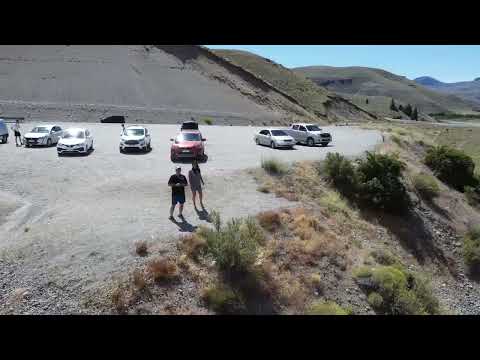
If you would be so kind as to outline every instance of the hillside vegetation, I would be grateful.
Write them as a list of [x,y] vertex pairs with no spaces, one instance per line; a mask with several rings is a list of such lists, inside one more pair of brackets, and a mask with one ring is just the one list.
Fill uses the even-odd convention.
[[[446,111],[460,113],[472,111],[472,105],[469,103],[453,95],[439,93],[426,88],[419,84],[404,77],[379,69],[360,67],[340,67],[318,66],[295,68],[295,72],[304,76],[310,79],[317,84],[339,94],[359,95],[371,97],[376,97],[380,96],[394,99],[397,102],[404,105],[409,104],[416,107],[423,113],[433,113]],[[382,111],[388,114],[390,109],[386,106]],[[381,113],[380,109],[371,109]],[[370,109],[368,103],[365,108]]]
[[330,122],[345,121],[358,121],[373,120],[373,117],[362,108],[333,93],[322,87],[318,86],[313,82],[301,75],[285,67],[270,60],[249,52],[233,50],[214,50],[216,54],[250,71],[298,101],[303,106],[318,116],[325,119]]

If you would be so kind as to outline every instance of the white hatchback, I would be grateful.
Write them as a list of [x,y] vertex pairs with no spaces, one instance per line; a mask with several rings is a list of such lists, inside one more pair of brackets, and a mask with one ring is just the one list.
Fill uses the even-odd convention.
[[121,136],[119,149],[122,154],[125,150],[134,149],[141,150],[147,152],[151,150],[151,138],[149,132],[145,127],[139,126],[130,126],[125,129]]
[[88,129],[78,128],[68,128],[70,129],[64,130],[63,134],[57,145],[57,151],[59,156],[69,153],[76,153],[87,154],[93,150],[93,137]]

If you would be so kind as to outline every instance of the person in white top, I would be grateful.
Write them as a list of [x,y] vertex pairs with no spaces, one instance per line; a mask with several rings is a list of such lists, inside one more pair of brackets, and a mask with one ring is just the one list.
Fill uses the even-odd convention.
[[[22,146],[23,144],[20,131],[21,129],[19,122],[17,119],[15,123],[11,128],[14,132],[16,146]],[[17,139],[19,139],[20,145],[18,143]]]

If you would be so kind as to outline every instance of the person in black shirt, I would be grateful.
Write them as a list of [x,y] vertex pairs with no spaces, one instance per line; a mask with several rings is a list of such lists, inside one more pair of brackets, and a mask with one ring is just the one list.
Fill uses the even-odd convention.
[[182,214],[185,201],[185,188],[188,184],[187,180],[185,176],[181,174],[181,167],[177,165],[176,169],[176,173],[170,177],[168,184],[172,189],[172,204],[170,210],[170,215],[169,219],[173,221],[173,215],[175,208],[176,204],[179,203],[179,217],[182,218],[183,216]]

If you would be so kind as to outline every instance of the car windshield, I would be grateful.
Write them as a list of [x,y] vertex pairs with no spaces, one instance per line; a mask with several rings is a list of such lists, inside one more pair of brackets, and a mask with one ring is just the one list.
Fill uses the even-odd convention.
[[73,138],[84,139],[85,137],[85,135],[83,131],[79,130],[71,130],[64,132],[63,137],[65,139]]
[[201,137],[199,133],[182,133],[184,134],[180,134],[177,138],[177,142],[186,141],[201,141]]
[[140,136],[144,135],[144,129],[126,129],[125,132],[126,135],[129,136]]
[[273,136],[287,136],[287,135],[284,131],[280,130],[272,130],[271,132]]
[[46,127],[36,127],[34,128],[33,128],[31,132],[34,133],[49,133],[49,129]]
[[321,129],[316,125],[308,125],[306,126],[309,131],[321,131]]

